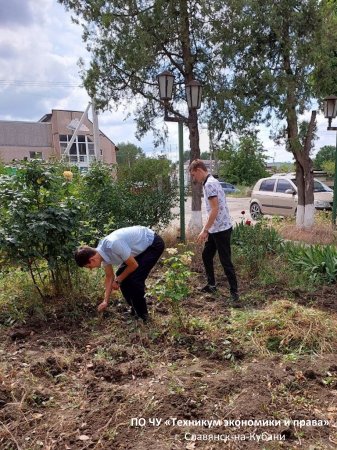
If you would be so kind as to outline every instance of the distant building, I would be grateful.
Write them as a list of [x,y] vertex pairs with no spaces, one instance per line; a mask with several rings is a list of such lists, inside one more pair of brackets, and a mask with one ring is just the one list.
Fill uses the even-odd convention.
[[[49,160],[53,158],[61,159],[72,136],[83,114],[81,111],[54,110],[44,116],[37,122],[9,121],[0,121],[0,161],[7,164],[17,160],[30,160],[34,159]],[[65,158],[83,170],[87,170],[91,162],[95,160],[96,156],[94,150],[93,123],[89,120],[87,114],[69,151],[69,156]],[[116,163],[116,155],[117,147],[104,133],[100,131],[99,136],[100,147],[98,152],[97,159],[110,164]]]

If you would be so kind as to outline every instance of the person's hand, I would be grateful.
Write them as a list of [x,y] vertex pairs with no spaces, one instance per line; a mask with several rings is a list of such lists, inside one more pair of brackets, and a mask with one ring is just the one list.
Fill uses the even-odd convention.
[[207,240],[208,236],[208,231],[204,230],[203,229],[199,235],[198,235],[197,239],[197,243],[205,242]]
[[107,301],[103,301],[97,308],[98,312],[102,312],[107,308],[108,304],[108,302]]
[[118,290],[120,287],[119,283],[118,283],[115,281],[113,281],[112,285],[112,289],[114,290]]

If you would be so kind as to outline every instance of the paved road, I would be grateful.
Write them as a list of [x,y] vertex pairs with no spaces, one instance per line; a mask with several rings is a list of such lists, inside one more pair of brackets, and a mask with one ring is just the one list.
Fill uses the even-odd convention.
[[[249,203],[250,199],[249,197],[245,198],[241,198],[227,197],[227,202],[233,223],[241,222],[243,216],[242,216],[241,212],[244,211],[246,212],[245,217],[250,219],[249,208]],[[185,204],[185,222],[187,227],[191,217],[191,197],[187,197]],[[202,199],[202,209],[203,221],[205,222],[207,215],[206,213],[204,199]],[[179,226],[179,216],[172,222],[172,226]],[[174,214],[179,214],[179,205],[173,209]]]

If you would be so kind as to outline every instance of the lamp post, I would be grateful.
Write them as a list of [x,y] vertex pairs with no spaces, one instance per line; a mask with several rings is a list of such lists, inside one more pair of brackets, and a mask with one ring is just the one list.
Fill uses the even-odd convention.
[[[178,122],[179,154],[179,181],[180,203],[180,240],[184,243],[186,239],[185,226],[185,193],[183,152],[183,124],[188,125],[189,119],[181,114],[172,110],[170,107],[170,102],[172,99],[173,93],[174,75],[168,71],[164,71],[157,76],[160,99],[163,103],[164,107],[164,120],[170,122]],[[189,110],[199,109],[201,105],[201,100],[202,88],[201,83],[196,80],[192,80],[185,85],[186,95],[186,99]],[[173,115],[174,116],[169,116],[169,109]]]
[[[327,130],[337,131],[337,127],[332,127],[331,125],[332,119],[336,117],[337,111],[337,97],[332,95],[324,98],[324,114],[325,118],[328,118],[328,125]],[[336,135],[335,163],[334,183],[333,196],[332,222],[333,229],[336,227],[337,202],[337,133]]]

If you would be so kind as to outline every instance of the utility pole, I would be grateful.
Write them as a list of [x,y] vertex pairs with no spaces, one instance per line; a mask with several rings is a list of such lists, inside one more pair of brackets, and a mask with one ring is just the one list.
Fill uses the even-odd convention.
[[95,101],[93,98],[91,102],[92,106],[93,127],[94,146],[95,160],[98,161],[100,160],[100,135],[98,123],[98,117],[95,105]]

